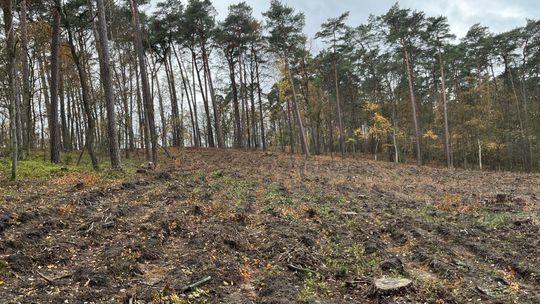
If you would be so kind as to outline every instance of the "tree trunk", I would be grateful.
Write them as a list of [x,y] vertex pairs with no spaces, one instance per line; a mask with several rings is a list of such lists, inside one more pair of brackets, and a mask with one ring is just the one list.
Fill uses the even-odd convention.
[[13,4],[12,0],[6,0],[2,1],[4,21],[4,28],[6,37],[8,82],[8,88],[7,92],[9,103],[10,129],[12,156],[11,175],[11,179],[14,180],[17,178],[17,170],[19,146],[17,132],[17,104],[17,99],[15,95],[16,65],[15,58],[16,54],[15,45],[15,39],[13,23]]
[[[94,151],[95,129],[95,121],[93,116],[93,112],[91,104],[88,83],[88,76],[75,47],[73,36],[69,23],[68,23],[67,27],[68,39],[70,49],[73,60],[77,69],[78,74],[81,87],[83,107],[87,121],[87,126],[86,147],[90,156],[93,168],[97,170],[99,166],[97,158]],[[83,43],[81,38],[79,36],[79,45]],[[79,134],[81,132],[76,132]]]
[[[190,90],[191,95],[193,103],[193,107],[195,126],[197,136],[196,137],[197,141],[196,142],[196,147],[200,147],[202,143],[201,138],[200,130],[198,122],[197,106],[196,99],[197,94],[196,94],[195,73],[195,64],[193,60],[191,60],[191,74],[193,81],[192,90]],[[186,69],[186,78],[188,82],[188,85],[191,85],[189,79]]]
[[342,158],[344,158],[344,132],[342,120],[342,115],[340,103],[339,88],[338,78],[337,73],[337,68],[336,63],[334,58],[333,66],[336,95],[336,100],[338,119],[338,124],[340,132],[339,140],[340,150]]
[[50,90],[51,96],[49,114],[50,118],[49,119],[50,123],[49,128],[51,162],[56,163],[60,163],[60,146],[58,124],[58,94],[59,62],[60,58],[59,54],[60,44],[60,24],[61,0],[55,0],[52,13],[53,17],[53,23],[51,47],[51,67]]
[[20,22],[21,44],[22,81],[23,105],[22,104],[23,114],[23,125],[25,132],[23,138],[23,142],[24,150],[22,151],[23,159],[30,150],[32,146],[33,132],[34,130],[32,122],[32,105],[30,87],[30,76],[28,56],[28,38],[27,23],[26,0],[20,0]]
[[203,67],[204,69],[209,88],[213,111],[214,121],[214,126],[216,134],[217,143],[219,148],[225,148],[223,129],[221,123],[221,113],[216,101],[214,87],[211,72],[209,66],[208,57],[205,44],[203,44],[201,48],[202,50]]
[[477,141],[478,147],[478,155],[479,165],[479,169],[481,170],[483,169],[482,156],[482,147],[480,139],[478,137]]
[[201,95],[203,102],[207,123],[207,143],[209,147],[213,147],[215,146],[212,126],[212,121],[211,119],[209,107],[207,95],[205,92],[206,91],[203,85],[201,78],[200,73],[197,62],[196,56],[194,51],[192,49],[192,58],[198,81]]
[[260,82],[259,61],[258,63],[256,52],[255,54],[255,63],[257,87],[258,101],[259,105],[260,129],[261,135],[262,147],[264,151],[267,149],[266,144],[264,121],[262,102],[262,92]]
[[161,87],[158,80],[156,75],[155,81],[156,81],[157,92],[158,96],[159,109],[161,121],[161,128],[162,126],[161,135],[162,147],[167,147],[167,124],[164,110],[163,99],[161,91]]
[[67,119],[66,114],[65,99],[64,80],[64,76],[62,72],[59,76],[59,94],[60,108],[61,130],[62,146],[65,151],[72,151],[72,146],[69,132]]
[[401,40],[402,47],[404,54],[404,59],[406,66],[408,81],[409,90],[411,101],[411,109],[414,127],[414,133],[415,135],[416,147],[417,165],[421,166],[423,162],[422,160],[421,141],[421,137],[419,125],[417,105],[416,98],[414,91],[414,87],[413,72],[412,65],[407,46],[403,38]]
[[446,85],[446,80],[445,76],[444,65],[440,48],[438,48],[438,54],[440,67],[441,83],[441,87],[443,102],[444,119],[445,139],[445,150],[447,162],[447,165],[450,169],[452,166],[451,160],[450,141],[450,134],[449,130],[447,102]]
[[99,43],[101,51],[100,53],[100,74],[105,96],[107,119],[109,151],[111,162],[112,169],[120,169],[121,165],[119,143],[116,122],[116,116],[114,104],[114,99],[112,81],[110,73],[110,61],[105,10],[103,0],[96,0],[98,17],[97,19],[98,27]]
[[238,92],[235,74],[235,69],[234,58],[231,51],[226,57],[228,62],[229,68],[229,76],[230,76],[233,101],[234,118],[235,134],[234,146],[237,148],[241,148],[243,146],[242,139],[243,135],[242,134],[242,130],[240,112],[239,103]]
[[253,146],[255,149],[259,148],[259,144],[257,134],[257,128],[255,110],[255,97],[254,93],[255,73],[254,68],[255,70],[254,63],[254,52],[253,45],[251,49],[250,60],[250,91],[251,113],[251,130],[253,142]]
[[134,41],[136,51],[139,63],[143,98],[143,103],[147,125],[149,130],[149,135],[151,142],[151,154],[147,156],[147,160],[156,164],[158,159],[157,156],[157,137],[155,125],[153,102],[150,95],[149,83],[145,60],[144,50],[139,20],[139,14],[137,4],[135,0],[130,0],[132,18],[132,22]]
[[286,57],[286,67],[289,79],[291,86],[293,96],[292,100],[293,102],[293,106],[298,126],[300,135],[301,147],[305,156],[309,158],[310,154],[308,147],[303,124],[297,100],[296,91],[293,78],[290,70],[289,59],[290,58]]
[[165,68],[168,84],[171,105],[172,115],[172,132],[173,138],[172,145],[176,147],[181,145],[182,139],[182,134],[181,121],[182,119],[179,113],[178,102],[175,80],[172,65],[171,56],[169,51],[165,59]]
[[197,138],[197,132],[196,123],[194,117],[190,95],[191,91],[189,87],[189,83],[187,79],[187,72],[186,70],[186,75],[184,75],[184,67],[178,55],[174,46],[175,45],[172,46],[178,65],[179,65],[180,73],[185,94],[187,99],[189,112],[190,114],[190,118],[192,126],[192,131],[193,135],[192,137],[193,145],[196,146],[198,141]]

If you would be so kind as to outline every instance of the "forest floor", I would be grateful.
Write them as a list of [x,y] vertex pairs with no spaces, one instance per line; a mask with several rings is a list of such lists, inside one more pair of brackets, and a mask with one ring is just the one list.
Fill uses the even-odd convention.
[[[102,172],[98,173],[74,168],[58,169],[46,176],[10,182],[0,175],[0,303],[467,303],[540,303],[540,174],[452,170],[404,165],[360,159],[332,159],[326,156],[305,158],[277,153],[247,152],[232,150],[187,149],[170,151],[174,158],[161,157],[162,163],[155,169],[135,166],[126,173]],[[380,277],[409,278],[413,284],[396,292],[382,292],[373,286],[373,281]]]

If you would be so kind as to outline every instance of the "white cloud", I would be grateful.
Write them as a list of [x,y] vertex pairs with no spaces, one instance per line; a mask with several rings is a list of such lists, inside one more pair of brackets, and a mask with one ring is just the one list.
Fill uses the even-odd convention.
[[[453,33],[460,37],[465,35],[470,26],[477,22],[490,27],[493,32],[505,31],[525,24],[525,18],[536,19],[540,18],[540,7],[537,0],[400,0],[400,7],[424,11],[429,16],[443,15],[448,17]],[[346,11],[350,11],[349,24],[356,25],[367,22],[367,18],[371,14],[378,15],[383,14],[394,4],[396,0],[281,0],[306,15],[306,32],[311,38],[319,30],[320,24],[328,18],[335,17]],[[262,18],[261,13],[268,9],[270,0],[244,0],[254,8],[254,13],[257,18]],[[217,19],[223,19],[227,13],[227,9],[230,4],[240,2],[240,0],[212,0],[219,14]],[[155,3],[160,0],[151,0]]]

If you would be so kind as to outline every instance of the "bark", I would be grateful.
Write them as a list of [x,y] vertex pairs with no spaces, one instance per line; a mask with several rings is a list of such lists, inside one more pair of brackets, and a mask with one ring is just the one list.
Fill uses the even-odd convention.
[[180,146],[182,141],[182,137],[181,118],[179,113],[177,91],[176,93],[176,88],[170,53],[166,55],[165,62],[165,69],[168,82],[169,93],[171,105],[172,113],[172,133],[173,137],[172,146]]
[[[197,106],[196,99],[196,94],[195,73],[195,63],[192,59],[191,62],[191,74],[193,81],[192,90],[190,90],[191,95],[193,103],[193,107],[194,117],[195,127],[197,136],[196,137],[197,141],[196,142],[196,147],[200,147],[202,143],[201,139],[200,130],[198,122]],[[186,78],[189,86],[190,85],[191,86],[188,75]],[[186,69],[186,74],[187,75],[187,71]]]
[[219,108],[216,101],[215,93],[212,76],[209,66],[209,62],[206,47],[204,43],[201,48],[202,54],[204,73],[208,82],[210,94],[210,98],[212,103],[214,122],[214,126],[216,134],[216,138],[217,142],[219,148],[223,148],[225,147],[223,130],[221,122],[221,113],[219,112]]
[[147,156],[147,160],[157,164],[157,137],[155,124],[153,103],[150,94],[149,83],[144,53],[144,49],[142,41],[142,37],[140,28],[139,15],[137,4],[135,0],[130,0],[132,16],[132,22],[134,41],[137,57],[139,62],[143,99],[143,105],[144,107],[147,126],[151,143],[151,153]]
[[401,43],[404,54],[404,59],[406,66],[409,90],[411,101],[411,109],[414,128],[415,139],[416,145],[416,149],[417,165],[421,166],[423,162],[422,158],[421,143],[421,136],[420,132],[418,115],[417,104],[416,98],[414,90],[414,82],[412,65],[410,56],[408,51],[408,47],[403,38],[402,37]]
[[163,99],[161,91],[161,87],[157,78],[157,76],[155,79],[156,83],[158,98],[159,107],[161,122],[162,131],[161,134],[162,147],[167,147],[167,126],[165,114],[164,110]]
[[62,142],[62,146],[65,151],[71,151],[72,149],[66,113],[65,100],[64,79],[63,72],[62,75],[59,75],[59,92],[60,110],[61,128]]
[[15,59],[16,54],[15,47],[15,39],[13,23],[13,4],[12,0],[6,0],[2,1],[4,21],[4,28],[6,37],[8,82],[8,88],[7,93],[9,101],[10,127],[10,131],[12,155],[11,175],[11,179],[14,180],[17,178],[17,171],[19,147],[17,132],[17,100],[15,93],[16,64]]
[[105,10],[103,0],[96,0],[98,17],[97,19],[98,27],[99,43],[101,51],[100,54],[100,75],[104,91],[107,116],[107,123],[109,150],[110,159],[112,168],[117,169],[121,168],[120,152],[117,128],[116,123],[116,116],[114,104],[114,99],[111,75],[110,70],[110,61]]
[[21,53],[22,73],[22,90],[23,100],[22,105],[23,113],[23,125],[24,131],[23,142],[24,150],[22,151],[23,159],[30,150],[32,146],[33,132],[34,130],[32,122],[32,98],[30,88],[30,71],[28,57],[28,36],[27,23],[26,0],[21,0],[19,5],[20,9],[20,22],[21,46],[22,55]]
[[251,131],[253,140],[252,140],[254,145],[253,147],[257,149],[259,146],[257,134],[257,128],[255,110],[255,97],[254,92],[255,74],[254,70],[255,66],[254,61],[254,50],[252,46],[250,57],[250,91],[251,113]]
[[[90,99],[90,90],[88,84],[88,76],[80,57],[75,47],[73,34],[69,24],[67,26],[68,40],[71,54],[77,70],[81,87],[82,101],[85,114],[87,121],[87,128],[86,143],[85,145],[88,151],[94,169],[98,169],[99,165],[97,158],[94,151],[95,131],[95,120],[93,116],[93,112]],[[82,39],[79,39],[79,45],[83,44]],[[79,130],[78,134],[82,134]]]
[[291,86],[293,96],[292,100],[293,104],[293,108],[296,118],[297,124],[298,124],[301,146],[303,152],[306,157],[310,157],[310,153],[307,144],[306,136],[297,100],[296,91],[293,78],[290,70],[289,59],[290,58],[286,57],[287,62],[286,63],[286,67],[289,79]]
[[187,72],[186,70],[186,75],[184,75],[184,67],[178,55],[174,46],[172,44],[172,48],[179,67],[181,76],[182,82],[188,103],[188,105],[192,127],[193,139],[192,137],[193,145],[197,147],[197,130],[192,107],[191,98],[190,92],[191,92],[189,85],[189,80],[185,78],[187,78]]
[[234,145],[236,148],[240,148],[243,146],[242,139],[243,135],[242,134],[241,118],[240,113],[239,103],[238,92],[235,73],[235,68],[234,59],[231,51],[226,55],[229,67],[229,75],[231,82],[232,95],[233,99],[234,123],[234,128],[235,134]]
[[199,84],[201,96],[203,100],[203,104],[204,106],[207,123],[207,143],[209,147],[213,147],[215,146],[212,126],[212,121],[210,115],[208,100],[207,95],[205,92],[205,89],[202,82],[200,74],[200,71],[198,67],[196,56],[194,51],[192,51],[192,58],[197,77],[198,82]]
[[242,53],[238,55],[239,61],[238,59],[239,80],[240,90],[239,90],[241,106],[241,116],[240,114],[241,122],[241,129],[242,143],[242,147],[249,147],[246,136],[246,133],[249,133],[249,129],[247,127],[247,115],[245,89],[245,84],[244,79]]
[[259,107],[260,125],[260,129],[262,145],[263,150],[267,150],[266,143],[264,121],[262,102],[262,93],[260,81],[259,64],[256,53],[255,54],[255,69],[257,85],[257,90]]
[[448,117],[447,95],[446,92],[446,82],[444,66],[442,55],[440,48],[438,48],[438,53],[440,69],[441,83],[441,90],[443,101],[444,120],[445,140],[445,152],[447,161],[447,165],[450,169],[452,167],[450,145],[450,135]]
[[335,60],[334,59],[333,66],[334,74],[334,78],[336,94],[336,104],[338,120],[338,126],[340,131],[339,142],[340,150],[342,158],[344,158],[344,131],[342,119],[342,115],[340,101],[339,90],[339,86],[337,72],[337,68]]
[[58,95],[59,87],[58,83],[59,75],[59,64],[60,58],[59,54],[60,44],[60,24],[61,18],[60,14],[61,10],[61,0],[55,0],[52,11],[53,19],[53,26],[51,46],[51,67],[50,90],[51,96],[49,114],[50,118],[49,119],[50,123],[49,128],[51,162],[56,163],[60,163],[60,145],[58,123]]

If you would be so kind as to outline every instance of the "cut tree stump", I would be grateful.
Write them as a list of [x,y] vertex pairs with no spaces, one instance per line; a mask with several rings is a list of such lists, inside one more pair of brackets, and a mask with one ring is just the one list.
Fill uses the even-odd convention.
[[374,280],[371,294],[374,296],[384,296],[391,295],[404,292],[408,290],[412,285],[412,281],[408,279],[404,278],[383,277]]

